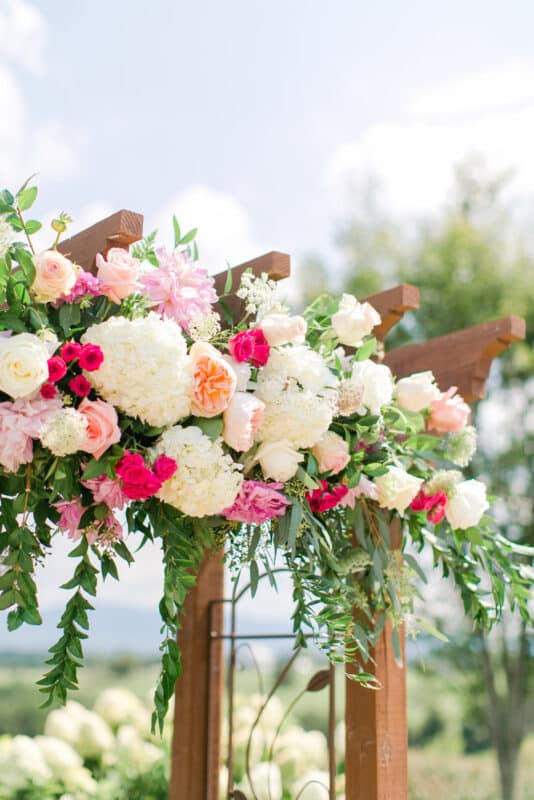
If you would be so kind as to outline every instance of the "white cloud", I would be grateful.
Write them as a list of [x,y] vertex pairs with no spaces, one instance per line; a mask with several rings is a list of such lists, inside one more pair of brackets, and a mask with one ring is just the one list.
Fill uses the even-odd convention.
[[410,98],[400,118],[371,125],[351,141],[338,148],[327,162],[326,179],[337,214],[346,206],[352,193],[365,187],[371,176],[377,176],[382,186],[384,206],[392,213],[404,215],[422,214],[442,204],[450,188],[454,167],[472,154],[482,155],[492,170],[514,170],[513,191],[520,198],[531,196],[534,181],[534,64],[518,63],[498,67],[432,86]]
[[40,71],[43,67],[43,54],[46,35],[44,19],[40,13],[31,5],[24,0],[0,0],[0,42],[2,42],[2,58],[13,61],[34,71]]
[[225,270],[227,260],[232,266],[265,253],[267,248],[258,243],[254,235],[250,219],[245,209],[229,194],[200,185],[188,188],[176,195],[154,221],[148,221],[145,226],[146,232],[158,227],[160,240],[164,240],[169,247],[173,244],[172,215],[176,214],[183,233],[196,226],[199,230],[197,240],[202,264],[213,272]]

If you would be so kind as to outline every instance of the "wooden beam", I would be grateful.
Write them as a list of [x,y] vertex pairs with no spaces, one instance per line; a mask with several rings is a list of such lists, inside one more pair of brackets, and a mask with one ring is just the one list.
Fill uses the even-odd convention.
[[388,333],[402,318],[407,311],[416,310],[419,306],[419,290],[413,285],[403,284],[368,297],[364,301],[369,302],[380,314],[382,318],[381,325],[377,326],[373,331],[373,335],[377,337],[380,341],[384,341]]
[[433,338],[425,342],[408,345],[388,352],[384,360],[398,378],[412,373],[427,370],[432,370],[441,389],[445,390],[452,386],[457,386],[460,394],[468,401],[480,400],[485,396],[485,385],[492,361],[513,342],[524,339],[526,330],[524,320],[515,316],[509,316],[497,320],[468,328],[449,334]]
[[[245,270],[250,269],[257,277],[266,272],[271,280],[278,281],[290,276],[290,256],[282,252],[272,251],[267,253],[232,268],[232,286],[230,290],[230,296],[225,298],[224,302],[234,321],[238,321],[244,316],[244,302],[234,294],[239,288],[240,281]],[[218,296],[223,295],[228,273],[224,272],[215,276],[215,286]],[[215,307],[224,319],[223,309],[217,304]]]
[[96,254],[101,253],[105,254],[111,247],[119,247],[127,249],[131,244],[141,239],[143,235],[143,215],[127,210],[121,210],[100,221],[60,243],[58,249],[87,271],[92,271],[94,267]]

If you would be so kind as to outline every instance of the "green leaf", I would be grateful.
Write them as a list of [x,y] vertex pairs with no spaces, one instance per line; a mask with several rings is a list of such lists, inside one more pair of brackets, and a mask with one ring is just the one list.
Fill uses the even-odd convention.
[[216,417],[214,418],[199,418],[195,420],[196,424],[203,432],[207,436],[212,440],[215,440],[221,436],[224,425],[222,417]]
[[393,647],[394,657],[396,662],[399,667],[403,667],[403,658],[401,650],[401,646],[399,633],[399,629],[396,627],[394,627],[391,632],[391,638]]
[[38,221],[32,219],[25,222],[25,229],[27,234],[32,235],[38,232],[42,228],[42,224]]
[[99,459],[92,458],[87,464],[83,472],[83,480],[89,480],[98,477],[106,472],[108,462],[106,457],[103,457]]
[[24,211],[28,209],[32,206],[36,199],[38,192],[37,187],[29,187],[27,188],[23,188],[17,195],[17,203],[20,210]]
[[416,621],[423,630],[432,636],[445,643],[448,643],[448,639],[447,636],[437,629],[432,623],[425,619],[420,617],[416,617]]
[[196,237],[198,230],[197,228],[194,228],[189,231],[180,239],[179,244],[181,245],[185,245],[191,242]]
[[357,351],[355,357],[355,361],[362,361],[368,359],[375,351],[377,344],[377,339],[374,337],[370,337]]
[[250,578],[251,594],[253,598],[256,593],[258,588],[259,578],[259,569],[256,560],[250,561]]
[[15,257],[19,264],[29,287],[32,285],[35,278],[35,268],[31,254],[28,251],[21,248],[17,248],[14,253]]
[[173,224],[174,236],[174,245],[176,249],[179,246],[181,238],[181,230],[176,215],[174,215],[172,220]]
[[227,268],[227,274],[224,287],[223,294],[226,295],[230,293],[232,289],[233,281],[233,275],[231,266],[228,263]]
[[12,207],[14,205],[15,199],[13,195],[6,189],[5,189],[0,192],[0,198],[1,202]]

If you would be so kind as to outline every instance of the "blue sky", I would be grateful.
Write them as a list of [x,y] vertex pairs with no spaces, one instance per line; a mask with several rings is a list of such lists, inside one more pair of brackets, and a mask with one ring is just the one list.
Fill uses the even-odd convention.
[[[294,255],[297,270],[304,253],[318,250],[329,253],[336,225],[349,215],[355,196],[372,175],[381,182],[383,207],[403,218],[431,214],[445,202],[454,164],[473,153],[483,154],[492,168],[514,168],[513,195],[531,209],[534,183],[534,6],[527,1],[451,0],[447,3],[340,0],[328,3],[311,0],[208,0],[185,3],[174,1],[0,0],[0,182],[16,188],[30,173],[40,172],[38,211],[45,218],[64,208],[74,214],[76,230],[123,206],[146,213],[147,229],[164,225],[174,211],[186,225],[200,225],[201,255],[211,268],[278,248]],[[159,559],[154,552],[122,586],[111,586],[102,593],[107,603],[153,606],[159,591]],[[54,588],[67,568],[64,543],[57,543],[57,557],[41,580],[43,603],[55,606],[63,594]]]

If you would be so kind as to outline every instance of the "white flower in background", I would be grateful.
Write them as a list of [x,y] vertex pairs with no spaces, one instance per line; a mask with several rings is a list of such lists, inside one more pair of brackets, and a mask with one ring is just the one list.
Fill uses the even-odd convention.
[[75,701],[68,701],[64,708],[52,711],[48,716],[45,723],[45,735],[60,738],[67,742],[84,758],[101,758],[114,749],[115,740],[109,726],[99,715],[85,708]]
[[344,438],[332,431],[327,431],[312,449],[312,453],[317,460],[319,472],[329,472],[333,474],[337,474],[346,467],[350,460],[349,447]]
[[270,346],[277,346],[289,343],[304,343],[307,327],[307,321],[301,316],[294,316],[287,314],[271,313],[261,319],[259,326],[263,331],[266,338]]
[[86,417],[73,408],[66,408],[61,409],[46,422],[40,434],[40,439],[43,445],[49,449],[55,456],[62,457],[77,452],[82,449],[86,441],[88,422]]
[[139,418],[150,425],[159,426],[172,425],[188,416],[191,408],[190,388],[192,376],[191,363],[187,353],[186,343],[179,326],[173,320],[163,319],[151,312],[146,318],[139,317],[132,320],[117,316],[89,328],[82,338],[83,343],[88,342],[100,346],[104,355],[104,361],[98,370],[87,373],[86,377],[102,397],[128,414]]
[[299,800],[329,800],[329,776],[327,772],[323,771],[314,771],[304,774],[293,786],[293,796],[299,798]]
[[30,781],[37,785],[45,784],[52,779],[52,773],[45,760],[38,745],[32,738],[22,735],[18,735],[12,738],[0,739],[0,789],[6,790],[6,794],[0,794],[3,797],[8,797],[17,790],[25,788]]
[[446,456],[449,460],[461,467],[465,467],[469,465],[477,449],[477,434],[476,429],[472,426],[467,426],[461,430],[450,434],[447,439]]
[[75,285],[78,269],[71,261],[56,250],[49,250],[37,254],[32,258],[35,269],[35,277],[31,287],[31,293],[33,298],[40,303],[54,302],[71,291]]
[[86,710],[82,706],[74,701],[68,701],[65,707],[54,710],[49,713],[45,721],[44,732],[47,737],[51,737],[58,738],[66,742],[76,749],[79,734],[81,713]]
[[335,740],[334,742],[335,746],[336,758],[338,762],[344,760],[345,756],[346,742],[346,730],[345,721],[341,720],[336,726],[335,731]]
[[243,480],[239,465],[235,463],[230,455],[225,455],[219,441],[212,441],[196,426],[187,427],[175,426],[164,433],[154,449],[154,457],[162,453],[176,460],[178,469],[174,476],[164,483],[157,496],[162,500],[177,508],[189,516],[200,517],[213,515],[232,505],[240,489]]
[[328,747],[326,737],[320,731],[305,731],[296,726],[291,726],[281,734],[276,744],[274,755],[275,761],[280,767],[285,785],[290,784],[311,770],[319,770],[326,769],[328,764]]
[[383,507],[396,510],[401,514],[408,507],[417,494],[424,480],[414,477],[401,467],[391,466],[386,474],[375,478],[374,482],[378,490],[378,502]]
[[304,460],[304,456],[292,447],[291,442],[285,439],[273,442],[263,442],[256,452],[252,460],[246,463],[246,470],[248,471],[257,463],[259,463],[265,478],[269,478],[275,481],[285,482],[296,474],[299,464]]
[[139,732],[148,734],[150,727],[150,712],[134,693],[126,689],[120,688],[108,688],[99,694],[92,709],[113,729],[117,728],[122,725],[134,725]]
[[61,780],[69,791],[79,791],[94,794],[98,786],[88,769],[84,768],[82,757],[65,741],[56,737],[44,736],[37,736],[34,740],[38,745],[43,756],[55,779]]
[[28,396],[39,388],[48,378],[48,364],[49,354],[46,344],[36,335],[29,333],[20,333],[7,337],[0,337],[0,391],[5,393],[14,399]]
[[418,412],[430,407],[431,403],[439,398],[441,393],[435,382],[434,374],[430,371],[415,373],[398,381],[395,387],[395,398],[399,406],[407,411]]
[[463,474],[457,470],[438,470],[433,476],[427,484],[425,491],[429,496],[441,492],[445,492],[449,498],[453,496],[456,490],[456,486],[463,480]]
[[349,380],[356,390],[361,393],[361,404],[372,414],[378,414],[383,406],[391,402],[393,395],[393,381],[391,371],[386,365],[378,364],[370,360],[354,362],[352,374]]
[[281,772],[277,764],[270,762],[261,762],[254,765],[251,769],[251,782],[245,777],[239,787],[247,797],[253,796],[252,791],[251,783],[254,788],[254,792],[259,800],[282,800],[283,793]]
[[125,725],[120,727],[117,733],[117,750],[119,761],[123,761],[128,766],[135,765],[135,772],[144,772],[148,770],[156,763],[162,760],[165,756],[163,749],[145,741],[136,729],[130,725]]
[[381,316],[368,302],[360,303],[353,295],[343,294],[337,312],[333,315],[331,320],[332,326],[340,342],[346,346],[359,347],[366,336],[370,334],[375,327],[381,323]]
[[484,513],[489,507],[485,486],[482,482],[473,479],[460,482],[456,484],[454,495],[448,501],[445,508],[446,517],[453,529],[466,529],[470,527],[478,525]]
[[245,272],[241,278],[240,286],[237,292],[237,296],[244,301],[246,314],[255,315],[258,320],[270,313],[279,313],[285,310],[277,295],[277,287],[275,282],[268,278],[267,274],[263,272],[259,278],[250,272]]
[[256,440],[272,442],[285,440],[296,449],[312,447],[328,429],[332,421],[335,407],[337,380],[319,354],[313,351],[306,345],[297,344],[272,349],[267,365],[259,370],[256,391],[256,396],[266,404],[265,412],[263,420],[256,434]]
[[10,247],[16,237],[16,233],[7,219],[7,215],[0,215],[0,258],[4,258]]

